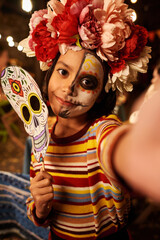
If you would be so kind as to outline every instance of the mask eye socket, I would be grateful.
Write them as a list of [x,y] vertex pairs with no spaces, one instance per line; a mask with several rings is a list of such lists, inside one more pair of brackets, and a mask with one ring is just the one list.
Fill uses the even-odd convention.
[[31,109],[34,113],[39,114],[42,110],[42,106],[41,101],[38,95],[34,93],[33,93],[29,95],[29,99],[28,99]]
[[29,125],[31,121],[31,113],[27,105],[26,104],[22,104],[21,107],[21,114],[25,123]]

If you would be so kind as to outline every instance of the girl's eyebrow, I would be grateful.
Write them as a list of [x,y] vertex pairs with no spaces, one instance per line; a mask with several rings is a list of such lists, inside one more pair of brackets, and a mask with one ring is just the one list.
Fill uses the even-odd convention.
[[65,67],[71,70],[73,69],[68,65],[62,61],[60,61],[56,63],[58,64],[56,65],[61,64],[65,66]]

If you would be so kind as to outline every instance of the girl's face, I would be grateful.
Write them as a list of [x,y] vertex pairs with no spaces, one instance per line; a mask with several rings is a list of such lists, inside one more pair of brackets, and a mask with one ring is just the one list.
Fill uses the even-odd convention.
[[65,55],[61,55],[56,64],[48,85],[48,94],[51,107],[54,113],[59,116],[65,118],[76,117],[81,115],[87,113],[89,109],[93,106],[101,92],[103,85],[104,71],[101,63],[96,57],[96,56],[91,53],[84,50],[78,51],[69,50]]

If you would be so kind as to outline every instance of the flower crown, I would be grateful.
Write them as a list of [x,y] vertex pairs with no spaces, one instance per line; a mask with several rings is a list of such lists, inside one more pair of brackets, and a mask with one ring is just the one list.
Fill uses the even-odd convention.
[[97,55],[103,60],[108,62],[110,69],[107,83],[105,87],[107,93],[111,87],[114,90],[118,89],[121,92],[128,91],[132,91],[133,87],[132,82],[137,79],[137,73],[139,72],[146,73],[150,56],[151,48],[146,46],[147,42],[148,34],[147,30],[143,27],[133,24],[132,17],[133,9],[128,9],[128,5],[124,4],[124,0],[52,0],[48,2],[48,9],[46,9],[34,12],[29,23],[30,31],[29,37],[19,43],[24,47],[23,51],[30,57],[36,56],[36,57],[40,62],[40,68],[44,71],[48,69],[51,65],[58,52],[65,54],[70,49],[77,51],[83,48],[91,50],[95,50]]

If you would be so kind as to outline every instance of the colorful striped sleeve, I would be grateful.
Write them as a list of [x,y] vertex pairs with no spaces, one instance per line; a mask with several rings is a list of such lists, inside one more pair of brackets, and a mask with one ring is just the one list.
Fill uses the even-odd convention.
[[112,154],[114,150],[114,148],[119,138],[129,129],[129,125],[122,125],[121,121],[114,115],[109,115],[102,123],[97,130],[97,134],[98,152],[98,158],[101,166],[105,174],[112,184],[117,187],[121,186],[122,187],[124,183],[120,182],[120,178],[119,177],[115,172],[113,168],[112,159]]

